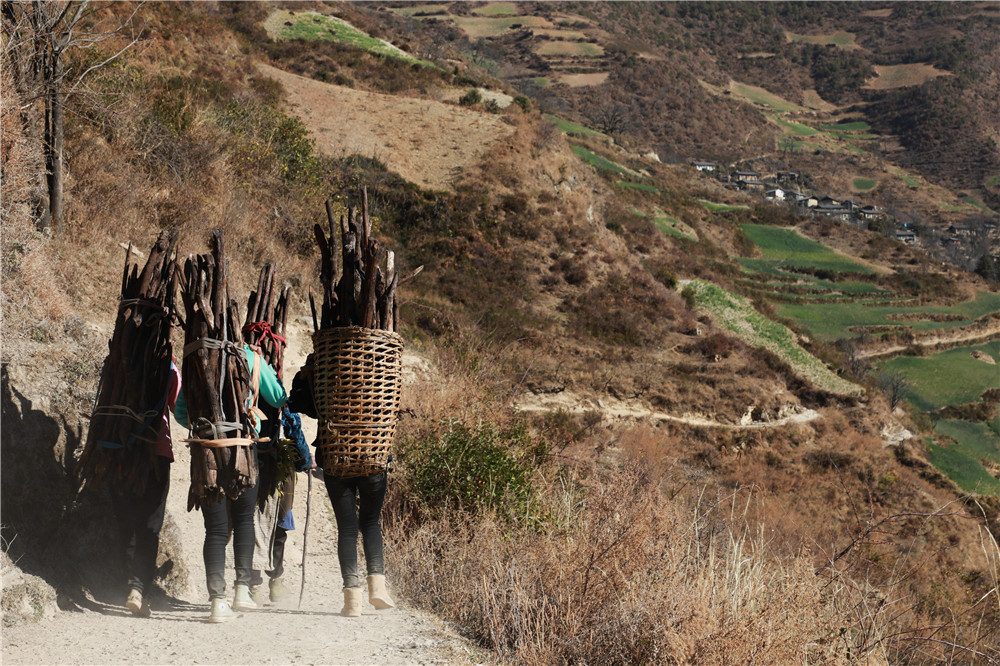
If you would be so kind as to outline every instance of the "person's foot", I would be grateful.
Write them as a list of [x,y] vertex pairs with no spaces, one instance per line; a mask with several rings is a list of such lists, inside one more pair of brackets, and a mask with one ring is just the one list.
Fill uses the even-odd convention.
[[250,589],[248,585],[236,584],[235,589],[234,600],[232,604],[232,609],[240,611],[256,610],[258,606],[251,597],[250,593]]
[[148,618],[151,614],[149,606],[143,599],[142,593],[135,589],[131,589],[125,604],[128,609],[134,616]]
[[263,585],[250,585],[250,596],[253,602],[259,607],[264,605],[266,600]]
[[225,599],[215,597],[212,601],[211,612],[207,622],[212,623],[221,623],[230,620],[236,616],[230,605]]
[[277,602],[285,596],[286,592],[284,587],[282,577],[269,579],[269,600],[272,602]]

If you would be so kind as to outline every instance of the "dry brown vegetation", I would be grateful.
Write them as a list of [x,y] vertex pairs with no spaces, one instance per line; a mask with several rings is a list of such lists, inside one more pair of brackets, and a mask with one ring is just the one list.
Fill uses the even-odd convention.
[[[305,127],[281,110],[285,93],[236,47],[247,32],[228,33],[239,7],[158,5],[148,9],[151,43],[94,82],[94,97],[77,100],[67,142],[71,146],[69,220],[64,236],[50,240],[33,231],[28,206],[32,172],[30,139],[4,125],[4,518],[22,531],[16,549],[48,541],[71,498],[59,489],[40,499],[10,482],[25,465],[37,466],[49,489],[65,486],[64,464],[73,456],[75,414],[92,400],[121,269],[121,241],[149,242],[160,228],[177,228],[184,251],[201,251],[209,226],[225,228],[232,255],[232,292],[247,294],[260,264],[275,260],[300,299],[316,274],[309,229],[324,217],[322,200],[365,182],[377,207],[377,233],[399,252],[403,272],[424,263],[425,271],[404,289],[402,311],[408,344],[432,359],[435,372],[403,397],[416,416],[401,423],[400,453],[445,421],[496,428],[521,427],[533,446],[524,519],[496,510],[428,510],[414,490],[418,472],[402,458],[389,513],[391,567],[409,598],[450,618],[510,662],[785,663],[972,663],[998,645],[996,545],[981,526],[997,527],[997,504],[956,504],[957,488],[927,464],[918,444],[884,447],[878,429],[894,417],[879,396],[844,403],[801,384],[773,356],[751,350],[700,320],[669,284],[679,278],[704,277],[726,284],[737,276],[728,256],[746,249],[737,227],[757,212],[711,215],[696,201],[701,195],[678,169],[635,162],[663,192],[657,204],[699,232],[699,243],[667,238],[630,209],[644,201],[636,192],[621,192],[573,155],[561,134],[539,114],[510,109],[501,118],[512,131],[455,179],[453,192],[424,192],[364,155],[332,160],[311,149]],[[815,423],[755,431],[611,420],[597,410],[581,415],[552,411],[529,419],[509,407],[519,396],[571,390],[598,400],[607,395],[672,412],[710,412],[721,423],[736,423],[750,405],[757,416],[791,405],[818,408],[824,417]],[[728,123],[742,132],[756,126],[734,104],[708,115],[701,97],[663,114],[691,113],[705,134]],[[9,433],[27,437],[44,426],[55,444],[9,467]],[[639,81],[648,73],[687,80],[667,64],[646,63],[624,78]],[[8,431],[9,400],[31,393],[22,418]],[[842,242],[859,248],[872,239],[860,233]],[[110,108],[91,103],[104,95],[117,100]]]

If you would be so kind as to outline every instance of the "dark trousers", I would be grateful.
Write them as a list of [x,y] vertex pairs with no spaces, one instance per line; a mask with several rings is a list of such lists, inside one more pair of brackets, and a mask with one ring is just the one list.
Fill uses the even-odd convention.
[[359,530],[362,538],[368,575],[384,574],[383,545],[380,517],[386,491],[386,473],[382,472],[371,476],[350,478],[324,476],[324,481],[333,507],[338,527],[338,557],[345,588],[361,588],[361,577],[358,570],[357,543]]
[[288,531],[280,526],[275,527],[274,539],[272,545],[272,556],[271,560],[274,568],[265,572],[269,578],[278,578],[282,577],[284,570],[283,563],[284,549],[287,538]]
[[203,550],[208,590],[211,599],[226,597],[225,568],[225,552],[231,530],[233,535],[233,550],[237,585],[251,585],[252,563],[255,541],[253,513],[256,509],[257,493],[257,484],[247,489],[235,501],[227,498],[219,501],[204,501],[201,506],[206,532]]
[[166,499],[169,491],[169,471],[170,461],[157,455],[154,473],[147,482],[143,495],[111,493],[111,499],[124,552],[129,588],[143,593],[151,588],[155,574],[160,532],[164,521]]

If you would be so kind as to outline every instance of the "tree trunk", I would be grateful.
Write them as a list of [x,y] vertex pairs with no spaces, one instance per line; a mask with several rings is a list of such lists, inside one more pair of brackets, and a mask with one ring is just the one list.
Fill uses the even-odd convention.
[[46,118],[44,144],[48,198],[47,213],[40,221],[53,228],[54,233],[61,234],[63,221],[63,187],[64,95],[59,88],[63,66],[59,57],[53,55],[50,67],[49,88],[46,92]]

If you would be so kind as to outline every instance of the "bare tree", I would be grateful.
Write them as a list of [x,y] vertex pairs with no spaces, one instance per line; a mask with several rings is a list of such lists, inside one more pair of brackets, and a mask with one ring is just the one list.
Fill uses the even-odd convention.
[[890,405],[890,409],[895,409],[909,394],[913,386],[905,377],[902,372],[895,370],[883,370],[877,374],[877,381],[879,386],[889,401]]
[[[142,4],[136,5],[129,16],[112,29],[102,29],[90,0],[21,0],[3,0],[0,4],[3,39],[8,48],[4,49],[5,63],[18,94],[24,101],[19,110],[25,123],[38,123],[33,111],[38,102],[42,103],[42,153],[44,157],[45,196],[39,206],[37,223],[40,229],[61,231],[63,219],[63,175],[64,109],[68,97],[76,92],[88,74],[108,64],[137,43],[139,36],[135,31],[134,18]],[[65,56],[70,49],[90,49],[113,38],[127,36],[127,42],[107,57],[90,64],[80,71],[72,72],[66,69]]]
[[615,102],[609,102],[598,108],[593,114],[591,118],[595,124],[597,129],[606,134],[611,135],[620,133],[627,129],[629,122],[629,110],[625,105]]

